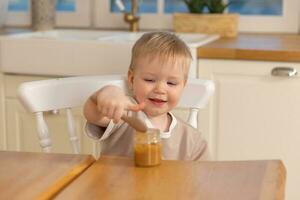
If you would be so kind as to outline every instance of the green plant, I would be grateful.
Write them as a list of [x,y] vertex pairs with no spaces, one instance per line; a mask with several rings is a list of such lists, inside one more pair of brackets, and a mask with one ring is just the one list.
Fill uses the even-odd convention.
[[203,13],[203,11],[206,5],[206,0],[184,0],[185,3],[191,13]]
[[209,13],[223,13],[224,11],[232,2],[227,3],[227,4],[222,1],[224,0],[206,0],[207,4],[206,4],[209,11]]
[[232,2],[224,3],[223,0],[184,0],[185,3],[191,13],[203,13],[205,8],[207,8],[208,12],[211,13],[223,13],[225,10]]

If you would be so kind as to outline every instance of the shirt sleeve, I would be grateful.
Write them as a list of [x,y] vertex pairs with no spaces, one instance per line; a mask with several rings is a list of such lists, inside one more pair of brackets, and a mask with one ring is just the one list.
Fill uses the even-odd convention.
[[105,127],[101,127],[91,123],[87,122],[86,121],[85,128],[85,134],[90,138],[98,141],[102,141],[109,137],[114,131],[120,127],[123,122],[119,122],[118,124],[113,123],[113,121],[111,120],[106,128]]
[[201,138],[200,138],[196,144],[195,145],[193,149],[192,160],[197,161],[207,161],[211,160],[211,156],[209,150],[206,140],[205,140]]

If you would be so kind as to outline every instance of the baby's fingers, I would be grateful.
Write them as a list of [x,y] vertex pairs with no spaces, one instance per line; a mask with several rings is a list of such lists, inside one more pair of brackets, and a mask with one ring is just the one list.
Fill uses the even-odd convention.
[[113,116],[113,121],[114,123],[118,123],[120,120],[124,112],[124,108],[121,106],[119,106],[115,108]]
[[138,104],[130,103],[127,105],[126,109],[132,111],[137,112],[141,110],[145,107],[145,103],[143,102],[142,102]]
[[116,108],[115,106],[110,106],[112,107],[108,107],[107,110],[106,115],[109,119],[113,119],[114,113],[114,112]]
[[113,111],[111,107],[110,106],[102,105],[98,105],[97,108],[100,115],[106,117],[111,118],[113,113]]

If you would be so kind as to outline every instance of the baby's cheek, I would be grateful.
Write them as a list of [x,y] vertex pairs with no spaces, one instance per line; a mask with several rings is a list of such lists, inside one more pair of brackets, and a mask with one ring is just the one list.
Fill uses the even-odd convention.
[[143,92],[140,92],[136,93],[136,99],[140,102],[141,102],[145,101],[145,97],[146,98],[144,93]]
[[172,110],[175,106],[176,108],[176,106],[178,102],[177,101],[175,102],[174,100],[173,103],[172,101],[170,105],[169,105],[171,108]]
[[173,94],[169,101],[170,105],[170,106],[175,107],[178,103],[180,99],[180,96],[178,94],[174,94],[174,96]]

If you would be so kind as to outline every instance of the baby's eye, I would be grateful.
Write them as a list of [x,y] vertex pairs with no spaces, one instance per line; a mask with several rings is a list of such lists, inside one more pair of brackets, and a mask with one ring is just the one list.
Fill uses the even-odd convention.
[[168,85],[171,85],[174,86],[178,84],[175,82],[169,82],[171,81],[167,82]]
[[154,82],[156,80],[152,79],[144,79],[144,81],[149,82]]

